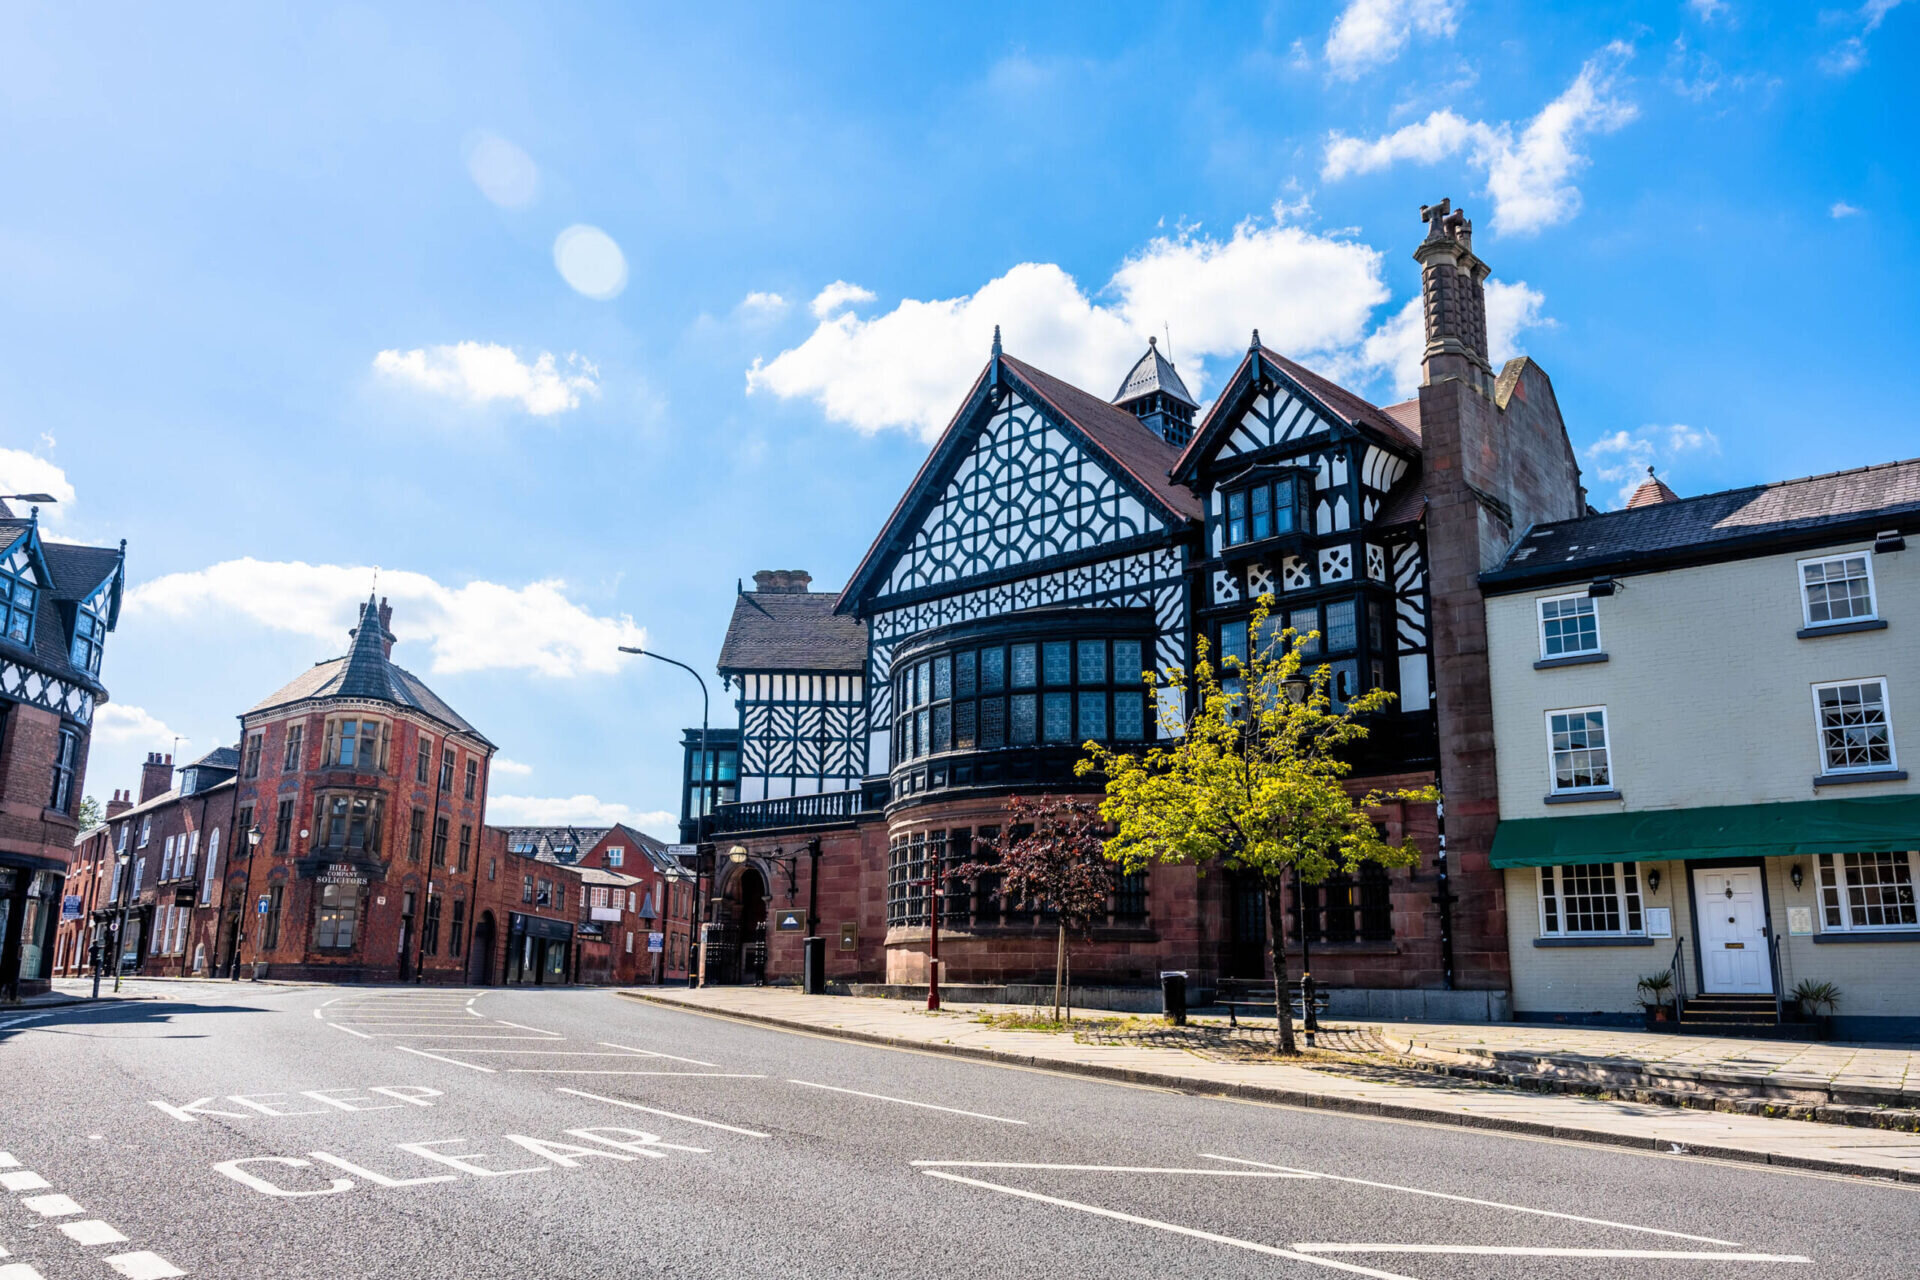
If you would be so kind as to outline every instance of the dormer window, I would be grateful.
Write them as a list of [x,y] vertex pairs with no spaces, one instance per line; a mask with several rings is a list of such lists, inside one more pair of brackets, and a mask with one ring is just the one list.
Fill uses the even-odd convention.
[[90,675],[99,675],[106,626],[104,620],[92,610],[92,602],[81,606],[76,613],[74,633],[70,654],[71,665],[76,669]]
[[39,582],[24,543],[0,564],[0,635],[13,642],[24,646],[31,644],[33,620]]
[[1226,545],[1238,545],[1293,533],[1299,525],[1297,513],[1304,505],[1300,477],[1288,473],[1276,479],[1262,479],[1252,484],[1236,487],[1225,492],[1226,532]]

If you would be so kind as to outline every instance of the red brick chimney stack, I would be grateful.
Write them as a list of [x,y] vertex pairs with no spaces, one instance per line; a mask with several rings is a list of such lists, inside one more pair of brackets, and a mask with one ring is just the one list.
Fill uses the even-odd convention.
[[172,789],[173,769],[171,755],[150,751],[142,768],[139,803],[143,803]]
[[105,816],[109,821],[131,808],[133,804],[128,792],[117,788],[112,797],[105,807]]
[[780,594],[803,594],[810,590],[811,574],[803,570],[761,570],[753,575],[756,586],[756,592]]
[[1423,355],[1424,383],[1431,384],[1450,378],[1459,378],[1486,392],[1491,382],[1483,285],[1491,269],[1472,252],[1472,225],[1462,210],[1453,210],[1445,198],[1436,205],[1422,206],[1421,216],[1429,231],[1413,257],[1421,265],[1426,344]]

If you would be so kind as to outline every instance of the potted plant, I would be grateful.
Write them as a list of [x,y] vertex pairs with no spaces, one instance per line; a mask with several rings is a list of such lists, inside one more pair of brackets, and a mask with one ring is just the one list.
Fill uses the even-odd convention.
[[1648,1029],[1653,1029],[1654,1024],[1668,1022],[1672,1016],[1671,1001],[1673,982],[1672,972],[1668,970],[1641,978],[1637,983]]
[[1791,991],[1791,997],[1798,1005],[1803,1016],[1818,1024],[1822,1038],[1831,1038],[1832,1017],[1840,1002],[1841,994],[1837,985],[1831,982],[1816,982],[1810,979],[1804,979]]

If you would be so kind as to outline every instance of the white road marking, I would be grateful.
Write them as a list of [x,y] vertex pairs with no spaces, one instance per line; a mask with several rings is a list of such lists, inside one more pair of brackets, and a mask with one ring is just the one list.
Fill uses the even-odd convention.
[[84,1212],[82,1206],[68,1196],[60,1194],[24,1198],[20,1204],[43,1217],[62,1217]]
[[605,1047],[619,1049],[632,1053],[678,1061],[700,1066],[717,1066],[718,1064],[678,1056],[661,1052],[609,1042],[596,1042]]
[[336,1029],[363,1039],[374,1039],[371,1035],[355,1030],[348,1026],[336,1022],[327,1024]]
[[405,1046],[391,1046],[398,1050],[485,1073],[495,1073],[495,1069],[477,1064],[471,1064]]
[[764,1074],[713,1072],[652,1071],[638,1070],[506,1068],[505,1072],[513,1074],[575,1074],[692,1078],[740,1078],[761,1079],[766,1078]]
[[1742,1246],[1738,1242],[1619,1222],[1435,1191],[1330,1174],[1238,1158],[1201,1153],[1201,1158],[1271,1169],[1307,1173],[1326,1180],[1342,1182],[1541,1216],[1737,1248]]
[[150,1251],[140,1251],[107,1258],[108,1263],[122,1276],[130,1280],[166,1280],[171,1277],[179,1277],[187,1274],[160,1256]]
[[1049,1163],[938,1160],[916,1160],[911,1163],[918,1168],[945,1167],[1014,1169],[1152,1174],[1170,1174],[1278,1179],[1313,1179],[1315,1175],[1303,1173],[1254,1170],[1228,1170],[1195,1168],[1116,1166]]
[[794,1079],[789,1079],[788,1083],[906,1105],[925,1109],[929,1109],[996,1122],[1025,1126],[1028,1121],[979,1113],[933,1104]]
[[366,1038],[418,1038],[517,1041],[536,1041],[551,1042],[557,1039],[564,1041],[564,1037],[506,1035],[466,1035],[454,1033],[421,1032],[415,1033],[391,1033],[381,1032]]
[[714,1128],[766,1140],[771,1135],[762,1132],[671,1112],[621,1099],[612,1098],[566,1087],[557,1087],[556,1091],[639,1111],[678,1120],[696,1125]]
[[59,1230],[81,1246],[94,1246],[127,1242],[128,1238],[109,1224],[99,1219],[89,1219],[77,1222],[59,1224]]
[[1116,1211],[1102,1207],[993,1183],[939,1170],[927,1169],[925,1175],[1038,1202],[1076,1210],[1097,1216],[1151,1228],[1240,1249],[1382,1280],[1413,1280],[1405,1275],[1344,1263],[1291,1250],[1226,1236],[1176,1224]]
[[26,1263],[0,1264],[0,1280],[44,1280],[42,1273]]
[[19,1161],[10,1152],[0,1152],[0,1168],[11,1168],[18,1167]]
[[519,1024],[496,1018],[494,1022],[521,1030],[531,1031],[561,1039],[565,1038],[561,1033],[548,1031]]
[[52,1013],[40,1013],[16,1018],[0,1023],[0,1030],[32,1022],[43,1020],[53,1016]]
[[634,1055],[626,1053],[595,1051],[534,1050],[528,1049],[492,1049],[463,1047],[458,1051],[470,1054],[478,1053],[487,1054],[545,1056],[586,1056],[628,1058]]
[[21,1170],[14,1172],[0,1174],[0,1189],[9,1192],[18,1192],[45,1189],[52,1185],[41,1175],[31,1170]]
[[1379,1243],[1309,1243],[1293,1243],[1294,1250],[1315,1255],[1334,1253],[1393,1253],[1515,1257],[1547,1257],[1791,1263],[1809,1263],[1813,1260],[1806,1256],[1737,1252],[1683,1251],[1588,1248]]

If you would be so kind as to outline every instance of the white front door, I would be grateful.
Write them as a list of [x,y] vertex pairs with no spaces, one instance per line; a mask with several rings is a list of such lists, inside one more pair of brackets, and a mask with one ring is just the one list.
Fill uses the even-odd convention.
[[1694,906],[1700,936],[1703,988],[1706,993],[1771,994],[1773,990],[1760,872],[1757,868],[1698,869],[1693,872]]

